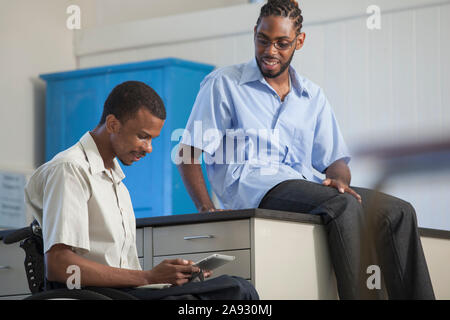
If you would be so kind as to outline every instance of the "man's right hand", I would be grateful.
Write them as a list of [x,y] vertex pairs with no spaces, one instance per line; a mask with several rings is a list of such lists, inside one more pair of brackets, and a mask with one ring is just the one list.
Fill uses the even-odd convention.
[[208,206],[204,205],[206,206],[201,206],[199,209],[199,213],[215,212],[220,211],[226,211],[223,209],[217,209],[214,207]]
[[147,279],[149,284],[160,283],[169,283],[175,285],[180,285],[184,284],[188,282],[193,273],[201,271],[197,266],[194,266],[194,262],[189,260],[181,259],[168,259],[163,261],[158,265],[152,269],[147,271]]

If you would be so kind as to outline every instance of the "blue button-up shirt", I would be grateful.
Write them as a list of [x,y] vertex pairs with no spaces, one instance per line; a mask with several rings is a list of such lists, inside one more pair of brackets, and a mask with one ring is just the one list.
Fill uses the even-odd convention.
[[271,188],[283,181],[293,179],[304,179],[321,183],[321,179],[313,174],[313,168],[322,173],[336,160],[343,159],[348,163],[350,159],[349,153],[330,105],[321,88],[310,81],[298,75],[293,66],[289,69],[291,88],[283,102],[274,89],[266,82],[254,59],[248,63],[217,69],[207,76],[201,84],[199,92],[182,138],[181,143],[195,147],[204,151],[204,160],[210,185],[225,209],[240,209],[257,207],[264,196]]

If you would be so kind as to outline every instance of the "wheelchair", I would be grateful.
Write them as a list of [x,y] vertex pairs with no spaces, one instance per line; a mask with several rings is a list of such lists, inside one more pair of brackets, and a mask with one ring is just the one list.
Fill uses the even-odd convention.
[[89,287],[78,289],[59,288],[47,290],[52,287],[45,277],[44,257],[42,232],[41,228],[35,219],[28,227],[12,231],[4,236],[3,241],[6,244],[12,244],[20,241],[20,246],[25,252],[25,258],[24,265],[30,291],[32,295],[23,300],[52,300],[56,299],[61,300],[140,300],[131,295],[114,288],[93,287]]

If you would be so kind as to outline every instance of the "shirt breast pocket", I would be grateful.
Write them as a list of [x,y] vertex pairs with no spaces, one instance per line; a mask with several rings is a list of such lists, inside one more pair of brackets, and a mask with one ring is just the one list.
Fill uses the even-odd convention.
[[313,144],[314,131],[310,130],[311,129],[294,128],[292,138],[289,144],[287,144],[288,149],[288,153],[286,159],[289,163],[302,163],[303,165],[307,165],[311,163],[312,148]]

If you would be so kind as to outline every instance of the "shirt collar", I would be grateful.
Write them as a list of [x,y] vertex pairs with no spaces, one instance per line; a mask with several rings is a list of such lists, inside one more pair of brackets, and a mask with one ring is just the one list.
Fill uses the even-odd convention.
[[[251,82],[256,81],[262,81],[263,83],[264,78],[256,62],[256,58],[251,59],[244,67],[239,83],[241,85]],[[297,90],[300,96],[304,95],[309,98],[311,97],[304,83],[303,79],[301,79],[295,69],[291,64],[289,67],[289,72],[292,86]]]
[[[107,169],[105,168],[103,160],[100,154],[97,146],[94,140],[89,132],[86,132],[80,140],[80,144],[81,144],[85,154],[90,166],[91,174],[96,174],[100,173],[104,171],[107,172]],[[114,165],[112,171],[117,181],[121,181],[126,177],[122,170],[116,158],[114,158],[113,161]]]
[[251,82],[256,81],[260,81],[264,79],[263,75],[262,75],[256,62],[256,58],[253,58],[253,59],[246,64],[245,64],[240,80],[239,85],[242,85]]

